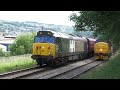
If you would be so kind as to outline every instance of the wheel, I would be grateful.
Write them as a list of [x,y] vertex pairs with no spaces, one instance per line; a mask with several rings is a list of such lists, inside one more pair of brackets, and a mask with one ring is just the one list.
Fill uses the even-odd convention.
[[67,58],[65,57],[61,59],[63,59],[63,60],[61,64],[66,65],[67,61]]
[[57,67],[59,63],[58,64],[58,60],[54,59],[51,64],[52,67]]
[[65,59],[65,63],[66,65],[68,61],[68,57],[66,57]]

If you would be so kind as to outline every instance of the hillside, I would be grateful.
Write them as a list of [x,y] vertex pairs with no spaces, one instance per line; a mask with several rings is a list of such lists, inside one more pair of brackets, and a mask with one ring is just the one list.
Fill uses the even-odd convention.
[[74,31],[74,28],[69,26],[61,25],[49,24],[34,22],[28,21],[22,22],[14,21],[10,21],[0,20],[0,32],[3,32],[5,36],[6,35],[18,35],[26,33],[36,32],[41,30],[44,29],[42,30],[46,30],[50,29],[59,32],[57,31],[62,32],[63,32],[71,34],[75,34],[79,36],[90,37],[92,36],[92,33],[90,31],[82,32],[78,32]]
[[73,27],[72,27],[61,25],[47,24],[35,22],[26,21],[26,22],[9,21],[0,20],[0,32],[4,32],[5,35],[11,34],[11,35],[24,33],[27,32],[36,32],[40,30],[42,30],[42,26],[43,26],[43,30],[50,29],[57,31],[69,33],[71,33],[75,30],[73,30]]

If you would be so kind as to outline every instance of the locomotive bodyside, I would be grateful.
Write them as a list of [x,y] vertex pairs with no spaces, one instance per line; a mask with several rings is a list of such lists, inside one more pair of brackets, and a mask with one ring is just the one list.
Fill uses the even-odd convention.
[[86,38],[80,38],[76,40],[75,49],[75,51],[80,53],[80,59],[84,59],[87,58],[88,49],[88,45],[87,40]]
[[89,54],[93,51],[92,47],[93,48],[94,43],[90,44],[95,40],[91,40],[86,38],[81,38],[77,36],[65,34],[63,33],[52,31],[39,31],[35,37],[34,40],[33,46],[33,50],[31,58],[37,61],[37,63],[41,66],[45,65],[43,64],[49,65],[56,66],[60,65],[65,64],[69,61],[75,60],[78,59],[76,60],[80,59],[78,60],[84,59],[88,57],[88,52]]

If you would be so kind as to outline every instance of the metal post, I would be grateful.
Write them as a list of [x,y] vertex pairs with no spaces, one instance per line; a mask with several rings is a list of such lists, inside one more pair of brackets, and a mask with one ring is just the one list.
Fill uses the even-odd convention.
[[43,30],[43,25],[42,27],[42,32]]

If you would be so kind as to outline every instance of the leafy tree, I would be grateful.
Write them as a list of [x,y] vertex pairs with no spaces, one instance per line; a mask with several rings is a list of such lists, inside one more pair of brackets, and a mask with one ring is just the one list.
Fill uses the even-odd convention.
[[120,27],[120,11],[80,11],[78,16],[76,13],[73,13],[70,17],[70,21],[71,19],[74,23],[75,21],[75,25],[74,27],[76,31],[85,31],[86,29],[86,28],[92,31],[94,31],[94,36],[98,37],[97,36],[99,35],[103,40],[103,38],[107,40],[112,40],[113,42],[118,44],[119,42],[120,44],[120,34],[119,36],[120,30],[119,31]]
[[31,34],[33,35],[24,35],[17,37],[14,43],[10,46],[10,50],[12,55],[18,55],[31,53],[32,49],[33,40],[35,35],[36,34]]

